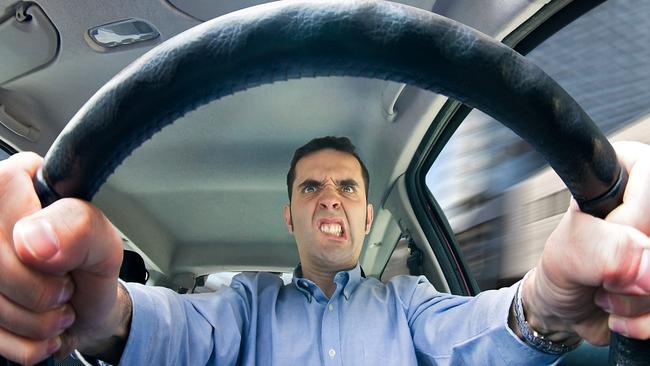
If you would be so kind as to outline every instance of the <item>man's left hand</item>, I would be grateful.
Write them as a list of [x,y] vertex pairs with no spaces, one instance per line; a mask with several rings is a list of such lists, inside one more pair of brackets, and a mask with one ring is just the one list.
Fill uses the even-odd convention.
[[541,333],[564,332],[575,333],[594,345],[606,345],[609,341],[609,330],[637,339],[650,339],[650,219],[650,146],[639,143],[626,142],[615,144],[618,157],[629,174],[629,180],[625,191],[623,203],[602,220],[581,212],[574,200],[558,226],[548,239],[540,263],[523,284],[522,294],[525,312],[530,326]]

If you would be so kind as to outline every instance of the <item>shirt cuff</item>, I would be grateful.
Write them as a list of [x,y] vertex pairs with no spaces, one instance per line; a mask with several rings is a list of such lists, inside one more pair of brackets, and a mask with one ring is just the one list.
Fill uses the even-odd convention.
[[135,283],[129,283],[119,280],[127,291],[132,303],[132,314],[129,335],[119,363],[126,365],[147,364],[146,356],[155,339],[155,335],[159,326],[156,321],[157,317],[150,314],[156,314],[156,305],[153,298],[147,292],[143,285]]
[[553,365],[561,360],[561,355],[555,355],[542,352],[530,346],[517,336],[508,324],[508,319],[510,314],[510,310],[515,297],[519,282],[506,289],[502,289],[505,293],[501,294],[501,303],[497,306],[501,310],[499,316],[500,326],[494,329],[492,336],[496,347],[508,365],[514,365],[521,364],[521,356],[514,358],[509,358],[513,355],[524,355],[527,359],[526,364]]

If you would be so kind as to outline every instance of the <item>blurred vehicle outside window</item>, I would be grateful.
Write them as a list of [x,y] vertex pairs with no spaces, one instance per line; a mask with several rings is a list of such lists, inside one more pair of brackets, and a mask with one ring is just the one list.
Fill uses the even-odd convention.
[[[482,290],[506,286],[518,280],[525,272],[536,264],[546,239],[568,205],[570,196],[555,174],[548,169],[544,160],[525,142],[508,129],[482,112],[473,110],[455,133],[427,174],[427,186],[445,213],[456,236],[465,260]],[[552,77],[579,102],[598,126],[611,138],[618,133],[646,143],[650,138],[650,63],[650,3],[627,0],[610,0],[595,8],[552,36],[526,56],[531,59]]]

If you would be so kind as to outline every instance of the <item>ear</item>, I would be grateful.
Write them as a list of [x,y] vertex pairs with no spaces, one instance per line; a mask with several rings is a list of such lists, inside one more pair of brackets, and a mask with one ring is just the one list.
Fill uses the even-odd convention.
[[291,215],[290,204],[286,204],[283,208],[284,220],[287,227],[289,233],[293,235],[293,230],[292,219]]
[[374,208],[372,204],[368,204],[367,206],[366,223],[366,227],[365,231],[366,235],[369,234],[370,229],[372,224],[374,213]]

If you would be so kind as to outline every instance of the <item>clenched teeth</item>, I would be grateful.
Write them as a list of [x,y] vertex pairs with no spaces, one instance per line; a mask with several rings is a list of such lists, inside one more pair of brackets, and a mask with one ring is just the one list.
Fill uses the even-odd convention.
[[342,226],[339,224],[331,223],[333,224],[322,224],[319,228],[321,232],[338,236],[342,236]]

